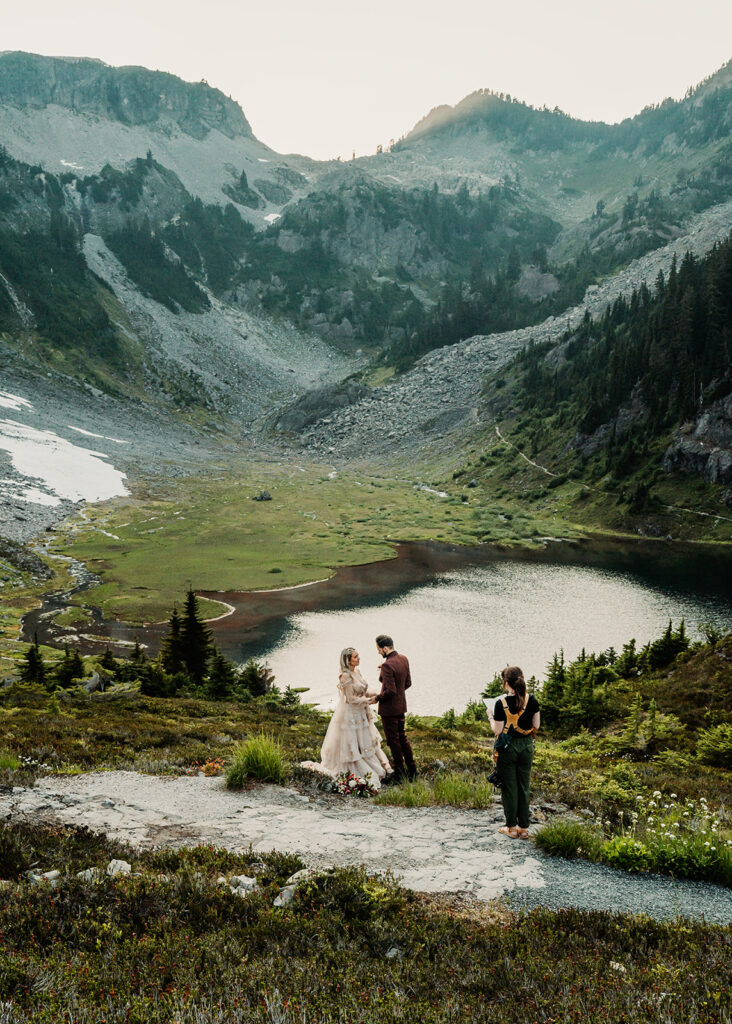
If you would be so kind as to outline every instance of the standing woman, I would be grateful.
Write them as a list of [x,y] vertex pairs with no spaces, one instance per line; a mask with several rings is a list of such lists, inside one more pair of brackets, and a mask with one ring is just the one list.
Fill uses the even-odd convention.
[[501,782],[501,794],[506,823],[499,831],[513,838],[528,839],[530,774],[533,760],[534,738],[540,726],[540,710],[538,701],[533,694],[527,697],[526,683],[521,669],[515,666],[505,668],[501,674],[505,695],[496,700],[490,722],[493,733],[498,737],[505,733],[506,746],[502,745],[498,759],[498,770]]
[[359,669],[360,657],[355,648],[347,647],[341,652],[338,688],[339,700],[326,732],[321,749],[321,763],[302,762],[301,766],[335,777],[340,774],[351,773],[360,778],[369,778],[374,789],[380,789],[380,782],[390,770],[390,764],[381,747],[381,737],[376,727],[371,705],[377,694],[368,690],[368,686]]

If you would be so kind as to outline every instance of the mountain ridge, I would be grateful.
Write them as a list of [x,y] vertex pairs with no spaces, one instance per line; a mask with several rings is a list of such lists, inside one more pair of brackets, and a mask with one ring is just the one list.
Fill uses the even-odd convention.
[[93,58],[49,57],[17,51],[7,51],[0,55],[0,93],[4,102],[24,106],[64,106],[76,112],[101,116],[128,125],[164,123],[170,120],[192,137],[202,139],[214,128],[231,138],[237,136],[253,138],[252,130],[239,104],[205,82],[189,83],[168,72],[155,71],[139,66],[113,66]]

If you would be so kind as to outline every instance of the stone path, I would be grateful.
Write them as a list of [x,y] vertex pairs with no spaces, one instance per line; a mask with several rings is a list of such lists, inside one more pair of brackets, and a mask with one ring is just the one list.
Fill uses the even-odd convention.
[[34,787],[0,794],[0,815],[11,818],[48,819],[91,828],[140,847],[209,843],[232,849],[276,850],[300,854],[307,865],[363,864],[372,872],[391,868],[407,887],[424,892],[465,892],[483,901],[506,895],[515,906],[579,906],[588,909],[632,910],[660,917],[705,916],[709,921],[732,922],[732,899],[728,889],[695,883],[680,883],[658,876],[631,876],[597,865],[546,858],[532,844],[502,836],[497,830],[502,818],[499,806],[485,811],[465,811],[447,807],[411,809],[377,806],[366,800],[313,798],[277,786],[261,786],[246,792],[227,791],[221,778],[150,776],[120,771],[41,779]]

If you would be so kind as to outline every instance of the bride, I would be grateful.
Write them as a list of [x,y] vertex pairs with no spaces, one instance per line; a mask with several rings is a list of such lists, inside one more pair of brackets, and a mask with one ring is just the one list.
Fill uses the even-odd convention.
[[375,789],[380,788],[380,781],[392,769],[381,747],[381,738],[374,722],[374,714],[370,706],[375,693],[370,694],[366,683],[359,670],[360,656],[354,648],[347,647],[340,654],[339,701],[329,724],[321,749],[321,763],[303,762],[301,766],[323,772],[334,777],[343,773],[351,773],[360,778],[367,778]]

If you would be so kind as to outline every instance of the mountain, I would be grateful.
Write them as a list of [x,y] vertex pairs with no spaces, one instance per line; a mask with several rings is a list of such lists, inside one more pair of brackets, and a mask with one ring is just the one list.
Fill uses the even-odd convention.
[[127,126],[148,125],[161,129],[173,127],[198,140],[204,139],[213,129],[231,138],[253,138],[250,126],[241,109],[235,102],[204,82],[193,84],[184,82],[172,75],[139,67],[113,68],[96,59],[72,58],[48,58],[16,52],[0,53],[0,91],[6,103],[16,107],[46,109],[51,106],[67,108],[77,114],[100,118]]
[[14,158],[58,175],[91,176],[109,166],[122,172],[135,158],[144,158],[149,151],[179,178],[190,194],[212,204],[229,202],[228,192],[241,192],[242,174],[247,185],[241,206],[243,215],[262,227],[283,202],[303,193],[308,182],[301,170],[312,162],[295,158],[295,168],[254,137],[240,105],[206,83],[187,83],[172,75],[136,67],[113,68],[96,59],[54,58],[16,52],[0,54],[0,141]]
[[[479,393],[491,362],[502,365],[532,338],[549,342],[601,300],[655,281],[644,260],[657,253],[666,274],[676,245],[702,228],[707,249],[729,233],[732,190],[732,63],[677,101],[667,100],[617,125],[585,122],[484,90],[431,113],[387,151],[345,163],[279,155],[254,137],[242,108],[213,87],[142,68],[113,68],[97,60],[0,53],[0,345],[6,375],[51,374],[60,386],[73,381],[142,408],[207,417],[227,430],[245,427],[264,443],[273,424],[300,424],[316,450],[349,450],[348,417],[410,392],[410,382],[446,366],[445,345],[468,357],[474,380],[444,408],[439,397],[393,434],[405,445],[459,426],[464,438],[481,425]],[[370,361],[382,381],[395,366],[403,375],[371,394],[353,382]],[[336,408],[328,431],[319,422]]]

